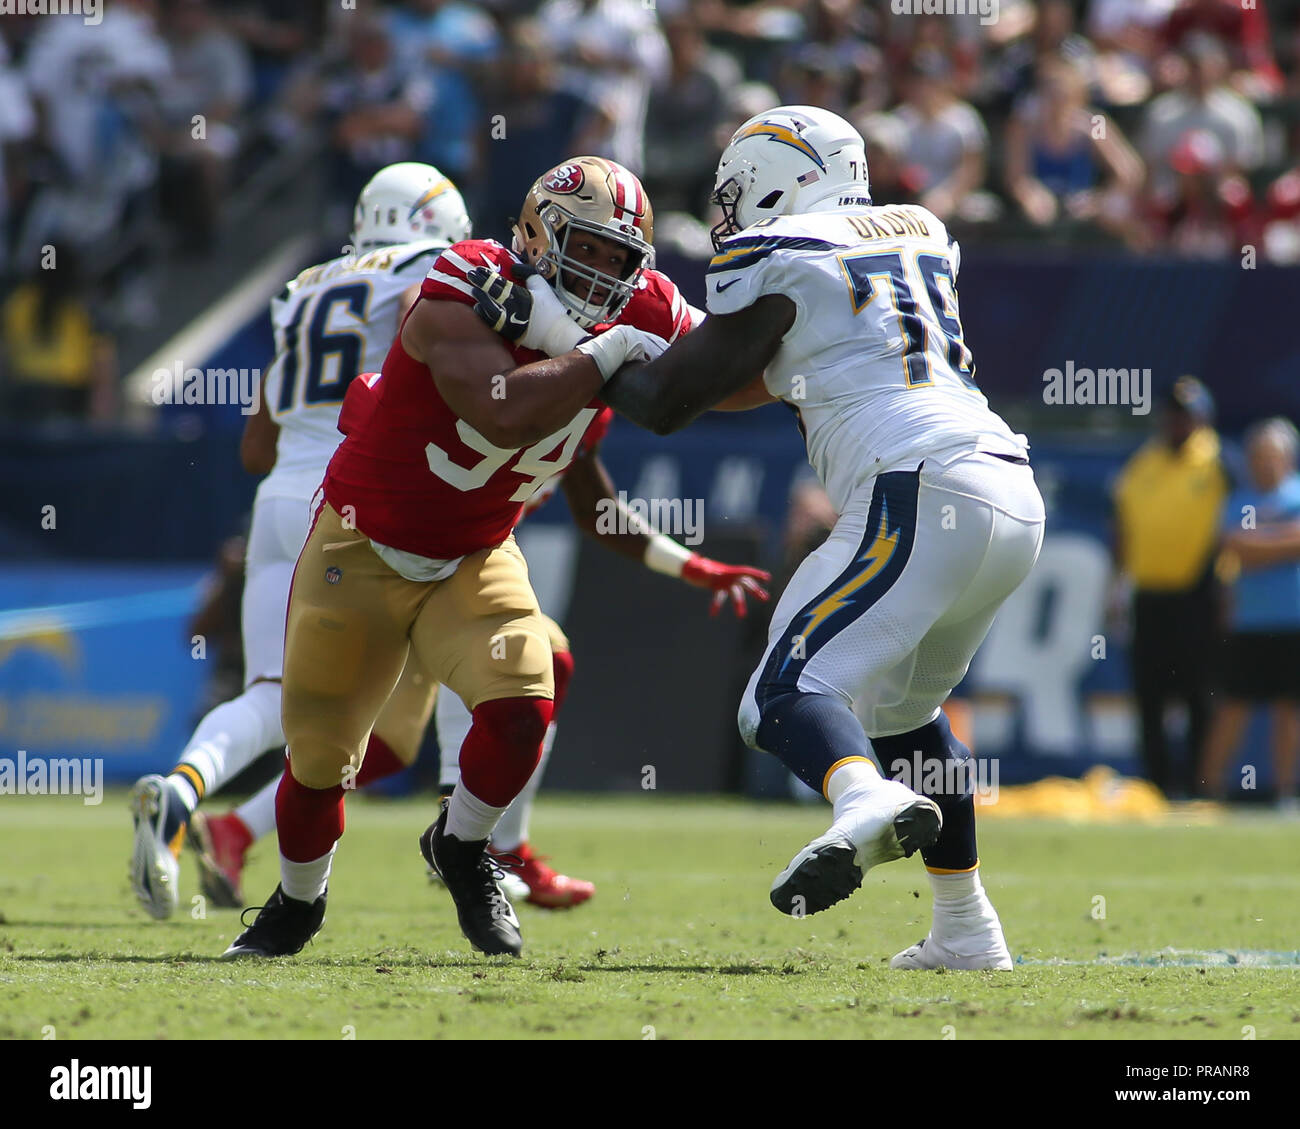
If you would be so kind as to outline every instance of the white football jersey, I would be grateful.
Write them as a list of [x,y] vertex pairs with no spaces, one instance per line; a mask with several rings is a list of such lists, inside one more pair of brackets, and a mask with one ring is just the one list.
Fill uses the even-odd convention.
[[344,256],[302,271],[270,304],[277,353],[267,375],[265,392],[269,414],[280,427],[275,468],[262,485],[261,493],[310,497],[322,480],[326,466],[342,438],[336,425],[347,386],[359,373],[380,371],[406,310],[398,307],[401,294],[411,285],[420,283],[446,244],[434,240],[385,246],[356,257]]
[[843,510],[856,485],[877,473],[915,467],[925,458],[944,462],[972,449],[1024,457],[1029,445],[992,411],[975,384],[972,357],[964,342],[955,289],[960,254],[942,222],[919,205],[857,206],[764,220],[727,239],[707,270],[707,310],[713,314],[735,313],[767,294],[781,294],[795,302],[797,316],[765,374],[767,391],[797,410],[810,459],[837,510]]

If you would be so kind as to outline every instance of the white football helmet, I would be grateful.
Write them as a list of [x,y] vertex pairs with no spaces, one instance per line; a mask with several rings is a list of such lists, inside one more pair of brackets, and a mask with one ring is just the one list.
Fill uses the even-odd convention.
[[423,240],[435,240],[450,244],[469,238],[472,228],[462,196],[450,179],[433,166],[414,162],[403,162],[388,166],[376,173],[359,195],[354,213],[353,248],[357,254],[381,246]]
[[723,239],[767,217],[797,214],[834,206],[844,196],[870,204],[870,189],[864,140],[846,119],[823,109],[807,106],[781,106],[751,118],[734,133],[720,159],[716,175],[713,202],[721,207],[724,219],[711,231],[716,250]]

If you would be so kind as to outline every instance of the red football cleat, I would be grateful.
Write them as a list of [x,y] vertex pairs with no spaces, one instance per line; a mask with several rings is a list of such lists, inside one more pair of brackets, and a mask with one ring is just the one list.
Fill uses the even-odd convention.
[[[509,851],[500,851],[489,847],[489,851],[509,863],[508,872],[517,876],[529,888],[527,902],[545,908],[570,908],[591,899],[595,891],[594,883],[560,874],[545,864],[545,856],[535,856],[529,843],[523,843]],[[520,860],[522,865],[514,865],[511,856]]]
[[224,908],[241,908],[244,904],[241,881],[247,851],[254,841],[252,833],[238,816],[233,813],[211,817],[197,811],[191,818],[189,826],[189,842],[194,849],[200,870],[200,887],[204,895],[217,906]]

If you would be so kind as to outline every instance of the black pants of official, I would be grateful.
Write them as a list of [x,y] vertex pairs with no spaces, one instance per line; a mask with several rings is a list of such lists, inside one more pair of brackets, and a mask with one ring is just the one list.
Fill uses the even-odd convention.
[[[1168,795],[1185,798],[1197,794],[1196,775],[1202,756],[1210,719],[1213,682],[1217,664],[1219,591],[1211,575],[1191,589],[1177,592],[1138,590],[1135,596],[1133,630],[1133,663],[1134,685],[1139,710],[1143,761],[1146,777]],[[1171,757],[1164,719],[1167,705],[1184,703],[1188,718],[1187,741],[1183,756],[1176,765]]]

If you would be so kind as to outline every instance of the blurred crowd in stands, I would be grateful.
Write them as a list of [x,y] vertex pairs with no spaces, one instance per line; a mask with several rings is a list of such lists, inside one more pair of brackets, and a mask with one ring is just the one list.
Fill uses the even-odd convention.
[[[1300,262],[1300,0],[999,0],[996,16],[894,14],[923,7],[894,0],[356,0],[108,0],[97,25],[73,15],[0,16],[0,276],[11,280],[2,316],[7,353],[52,366],[90,366],[98,352],[92,344],[47,355],[38,344],[91,278],[112,307],[95,313],[109,324],[147,326],[156,313],[145,260],[158,254],[203,255],[219,243],[238,195],[269,161],[317,145],[312,169],[326,183],[330,206],[323,229],[342,242],[357,191],[379,167],[406,158],[434,163],[460,184],[480,234],[505,239],[524,191],[541,170],[576,152],[610,156],[640,172],[657,210],[657,242],[688,253],[708,254],[709,192],[719,150],[741,120],[780,103],[815,103],[850,117],[866,137],[875,199],[920,201],[946,221],[964,240],[1231,259],[1250,244],[1262,262]],[[51,245],[73,250],[83,276],[54,280],[38,267],[42,248]]]

